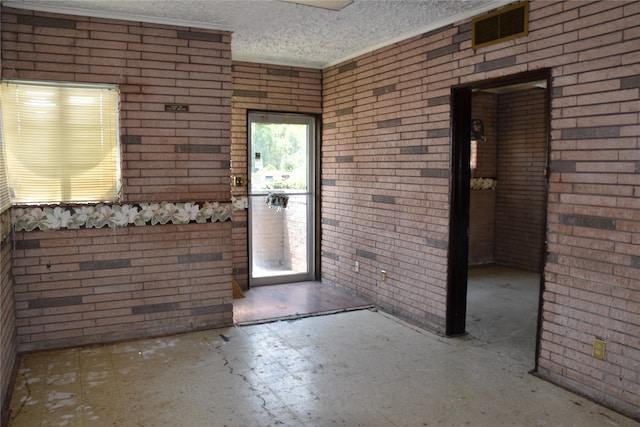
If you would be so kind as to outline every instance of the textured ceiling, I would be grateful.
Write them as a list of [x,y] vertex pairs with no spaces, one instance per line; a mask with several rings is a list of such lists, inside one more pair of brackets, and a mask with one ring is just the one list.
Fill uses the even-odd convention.
[[175,24],[203,28],[211,28],[232,31],[232,57],[236,60],[318,68],[323,68],[397,41],[426,32],[507,4],[512,0],[355,0],[339,12],[274,0],[13,0],[3,2],[5,6],[83,15]]

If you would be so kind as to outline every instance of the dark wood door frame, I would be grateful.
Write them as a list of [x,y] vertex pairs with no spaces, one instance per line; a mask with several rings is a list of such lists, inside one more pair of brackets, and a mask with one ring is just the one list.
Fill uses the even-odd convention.
[[[504,77],[452,87],[451,94],[451,179],[449,241],[446,326],[445,333],[449,336],[466,334],[467,276],[468,272],[469,214],[470,183],[471,173],[469,165],[470,155],[470,146],[472,95],[473,90],[501,87],[542,80],[546,80],[548,93],[550,93],[551,74],[548,68]],[[542,304],[539,303],[538,334],[540,329]],[[547,96],[547,115],[549,115],[550,96]],[[539,341],[538,337],[536,348],[536,368]],[[543,290],[541,285],[540,298]],[[546,253],[546,247],[541,249]]]

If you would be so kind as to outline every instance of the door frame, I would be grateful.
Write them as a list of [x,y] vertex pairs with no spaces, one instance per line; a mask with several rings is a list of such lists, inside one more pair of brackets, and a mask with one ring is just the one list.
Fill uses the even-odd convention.
[[[454,86],[451,89],[451,158],[450,162],[451,176],[448,268],[447,277],[446,322],[445,332],[447,336],[458,336],[466,333],[467,285],[468,275],[470,183],[471,173],[469,166],[470,156],[470,144],[472,96],[473,90],[493,88],[541,80],[547,81],[547,127],[546,131],[547,141],[545,174],[548,178],[548,171],[550,147],[551,91],[551,69],[541,69],[483,81]],[[545,231],[542,258],[538,312],[538,318],[535,355],[535,371],[538,367],[538,358],[540,350],[540,340],[542,317],[542,300],[544,289],[544,268],[547,253],[546,214],[542,224]],[[548,179],[547,181],[546,197],[548,209]]]
[[[252,109],[246,109],[247,153],[247,199],[251,197],[250,187],[252,160],[251,151],[251,116],[257,114],[265,114],[304,117],[311,119],[313,123],[313,142],[309,148],[308,155],[314,156],[312,161],[308,162],[308,166],[315,169],[309,175],[310,181],[308,191],[313,191],[313,209],[309,216],[308,233],[311,229],[310,240],[307,247],[313,252],[308,256],[309,279],[318,280],[320,276],[320,236],[320,203],[321,173],[320,164],[321,142],[321,115],[314,113],[295,112],[274,110]],[[248,262],[247,269],[247,290],[254,286],[260,286],[284,283],[291,283],[276,281],[272,283],[268,280],[258,284],[253,283],[252,272],[252,244],[250,202],[247,212],[247,258]]]

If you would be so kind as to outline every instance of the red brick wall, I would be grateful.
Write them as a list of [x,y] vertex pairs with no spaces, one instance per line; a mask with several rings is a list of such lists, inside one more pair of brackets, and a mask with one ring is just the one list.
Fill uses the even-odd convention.
[[[263,64],[240,62],[234,62],[233,67],[232,128],[231,167],[232,175],[247,176],[247,110],[261,110],[279,112],[318,114],[322,113],[322,75],[320,70]],[[234,212],[233,229],[233,273],[240,286],[246,289],[248,282],[247,211]],[[232,192],[235,197],[243,197],[247,195],[247,187],[233,187]]]
[[1,240],[0,247],[0,353],[0,405],[2,408],[2,417],[4,420],[5,408],[5,403],[7,404],[8,391],[16,358],[16,348],[17,350],[16,338],[15,306],[13,292],[13,280],[11,270],[12,253],[11,250],[11,239]]
[[500,264],[513,266],[535,271],[541,271],[544,242],[544,226],[546,203],[546,184],[545,171],[547,156],[547,110],[546,89],[532,89],[531,90],[501,94],[498,99],[498,183],[496,193],[495,261]]
[[[49,14],[22,10],[2,9],[2,77],[117,84],[121,91],[121,111],[123,202],[229,202],[231,64],[230,33],[123,21]],[[204,224],[131,226],[120,229],[89,229],[20,233],[16,235],[16,250],[13,256],[19,350],[29,350],[164,334],[231,324],[231,223],[212,222]],[[189,112],[165,112],[165,104],[188,105]]]
[[230,289],[231,254],[226,250],[231,244],[230,238],[231,222],[214,224],[198,224],[92,229],[20,233],[13,256],[14,291],[16,302],[18,344],[21,351],[110,341],[179,332],[231,324],[232,301]]
[[[469,265],[485,264],[494,262],[494,247],[496,214],[495,209],[496,189],[476,189],[472,188],[470,193],[469,240]],[[472,94],[472,118],[482,120],[485,133],[485,140],[476,142],[476,159],[475,168],[472,167],[471,174],[473,178],[497,178],[497,149],[499,136],[497,127],[499,115],[497,109],[497,94],[479,91]]]
[[[640,18],[640,2],[530,1],[529,36],[473,51],[469,20],[376,51],[324,70],[323,195],[323,280],[347,286],[393,312],[440,333],[444,332],[449,207],[450,87],[550,67],[552,74],[551,127],[547,238],[548,243],[539,370],[540,375],[585,394],[640,419],[639,333],[640,329],[640,239],[638,101],[640,94],[640,34],[637,23]],[[597,335],[607,341],[607,356],[603,362],[590,356],[593,340]],[[387,284],[380,281],[380,269],[388,270]],[[360,262],[360,272],[354,272],[354,262]]]

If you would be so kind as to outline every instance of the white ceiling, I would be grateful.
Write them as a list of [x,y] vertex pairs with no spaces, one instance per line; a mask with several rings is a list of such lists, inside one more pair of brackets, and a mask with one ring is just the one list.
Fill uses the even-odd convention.
[[232,31],[232,56],[234,60],[317,68],[324,68],[392,43],[468,18],[509,3],[514,0],[354,0],[340,11],[336,11],[275,0],[12,0],[2,2],[5,6],[71,14],[170,24]]

